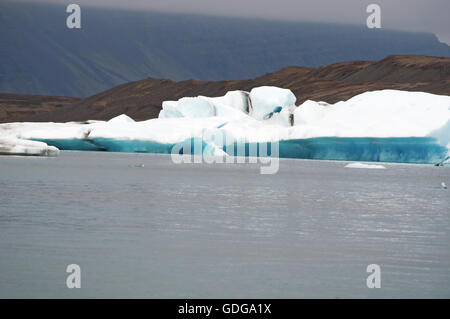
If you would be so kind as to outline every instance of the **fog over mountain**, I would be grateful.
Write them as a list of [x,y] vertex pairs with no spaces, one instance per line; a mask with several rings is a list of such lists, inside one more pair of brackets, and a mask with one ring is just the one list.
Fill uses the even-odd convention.
[[[381,7],[382,27],[410,31],[435,33],[441,40],[450,44],[450,21],[447,16],[450,11],[450,0],[376,0],[282,0],[229,0],[225,1],[217,0],[130,0],[126,1],[118,0],[76,0],[74,3],[84,6],[95,6],[99,7],[144,10],[153,10],[169,12],[208,14],[226,16],[262,18],[296,21],[309,21],[331,23],[339,23],[364,25],[367,17],[366,9],[369,4],[375,3]],[[67,0],[32,0],[34,2],[68,4]]]
[[393,54],[413,54],[450,57],[450,47],[440,42],[433,33],[415,33],[385,29],[369,29],[364,25],[350,25],[323,23],[268,20],[179,13],[168,13],[132,10],[115,9],[82,5],[82,29],[70,29],[66,27],[66,4],[18,3],[1,2],[0,7],[0,39],[2,46],[0,53],[0,92],[73,96],[85,97],[125,82],[139,80],[149,77],[181,80],[193,78],[201,80],[224,80],[252,78],[291,65],[313,67],[338,62],[356,60],[376,61]]

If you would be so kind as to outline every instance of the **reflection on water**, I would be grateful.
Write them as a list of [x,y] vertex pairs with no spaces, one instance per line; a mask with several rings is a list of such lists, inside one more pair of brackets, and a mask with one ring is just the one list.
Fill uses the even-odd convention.
[[[0,297],[207,297],[261,297],[266,298],[327,297],[331,298],[450,297],[450,191],[440,188],[441,181],[450,184],[450,169],[421,165],[385,164],[386,170],[355,169],[345,168],[346,162],[281,160],[278,175],[259,175],[259,166],[247,164],[194,164],[176,165],[165,155],[84,152],[63,152],[58,158],[0,157]],[[66,266],[73,263],[79,264],[82,272],[82,289],[66,289]],[[381,265],[382,289],[366,288],[366,266],[373,263]]]

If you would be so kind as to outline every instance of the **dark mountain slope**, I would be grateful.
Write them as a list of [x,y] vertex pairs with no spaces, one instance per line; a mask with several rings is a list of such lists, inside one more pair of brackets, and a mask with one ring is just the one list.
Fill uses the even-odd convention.
[[415,54],[450,57],[450,47],[439,42],[433,34],[403,32],[354,26],[270,21],[246,19],[140,12],[82,7],[82,29],[67,29],[65,5],[51,5],[1,2],[0,7],[0,92],[74,96],[88,96],[123,83],[148,78],[168,78],[175,81],[193,78],[206,81],[251,78],[292,65],[315,67],[340,61],[363,60],[378,60],[390,54]]

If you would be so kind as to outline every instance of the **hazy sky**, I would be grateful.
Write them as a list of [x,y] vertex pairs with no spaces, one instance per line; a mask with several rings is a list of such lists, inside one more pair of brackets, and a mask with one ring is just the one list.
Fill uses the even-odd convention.
[[364,24],[368,15],[366,8],[368,4],[375,3],[381,6],[381,19],[382,27],[387,28],[405,30],[434,32],[442,42],[450,43],[450,0],[27,0],[23,0],[29,2],[54,2],[64,4],[75,3],[80,5],[125,8],[144,10],[154,10],[172,12],[182,12],[231,16],[254,17],[300,21],[334,22],[354,24]]

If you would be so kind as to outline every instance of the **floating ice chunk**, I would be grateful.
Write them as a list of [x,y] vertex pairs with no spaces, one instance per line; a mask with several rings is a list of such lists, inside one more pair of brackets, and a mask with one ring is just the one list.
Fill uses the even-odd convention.
[[35,141],[26,140],[14,138],[0,138],[0,154],[5,155],[22,155],[45,156],[57,156],[59,152],[58,148],[52,146],[48,146],[46,143]]
[[384,169],[387,168],[382,165],[369,164],[359,163],[351,163],[344,166],[347,168],[357,168],[374,169]]
[[288,89],[286,89],[270,86],[263,86],[261,87],[253,88],[250,93],[249,96],[251,103],[249,111],[249,114],[253,117],[259,120],[262,120],[274,112],[277,108],[281,107],[282,108],[295,105],[296,99],[295,95]]

